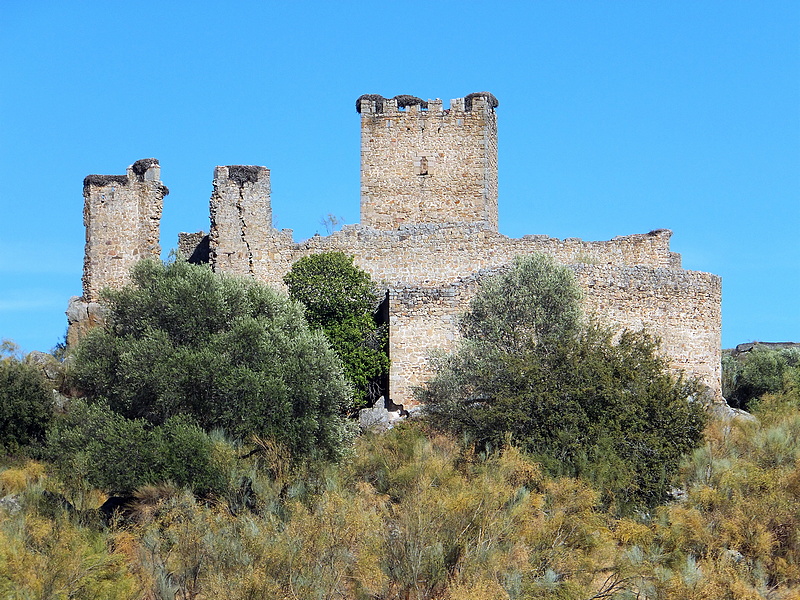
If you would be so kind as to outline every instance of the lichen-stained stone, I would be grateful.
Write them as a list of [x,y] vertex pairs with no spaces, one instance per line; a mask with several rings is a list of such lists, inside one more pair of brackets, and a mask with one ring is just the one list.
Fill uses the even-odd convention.
[[66,340],[67,347],[75,348],[79,342],[92,328],[104,325],[107,317],[107,311],[104,306],[97,302],[86,302],[82,297],[74,296],[70,298],[66,313],[68,325]]

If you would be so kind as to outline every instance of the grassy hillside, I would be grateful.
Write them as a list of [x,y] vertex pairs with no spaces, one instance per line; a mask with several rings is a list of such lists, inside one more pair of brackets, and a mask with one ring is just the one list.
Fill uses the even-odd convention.
[[130,505],[106,523],[97,509],[107,497],[102,491],[54,476],[48,464],[7,457],[0,473],[0,589],[4,598],[369,598],[373,599],[620,598],[680,598],[715,599],[796,598],[800,592],[800,418],[797,388],[762,398],[753,409],[759,422],[714,422],[707,427],[705,443],[682,466],[675,500],[649,513],[619,519],[601,506],[599,491],[580,479],[545,477],[539,466],[514,447],[479,455],[458,441],[413,422],[383,435],[360,436],[349,459],[338,464],[292,465],[282,448],[260,439],[240,448],[217,436],[215,455],[226,467],[230,486],[225,494],[200,497],[168,483],[138,489]]

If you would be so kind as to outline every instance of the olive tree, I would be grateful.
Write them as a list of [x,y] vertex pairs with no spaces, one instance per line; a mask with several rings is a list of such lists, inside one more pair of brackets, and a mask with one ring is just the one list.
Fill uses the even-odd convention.
[[178,262],[167,264],[149,260],[139,262],[132,270],[131,283],[119,291],[105,291],[104,300],[110,310],[106,326],[92,331],[78,347],[72,377],[90,398],[107,402],[110,409],[130,419],[141,419],[160,426],[176,415],[188,415],[204,429],[221,428],[234,437],[245,439],[252,433],[272,438],[287,446],[296,456],[337,457],[351,433],[345,415],[351,403],[351,390],[344,377],[341,363],[323,334],[308,327],[301,306],[265,285],[247,279],[215,274],[205,266]]
[[42,440],[53,415],[53,400],[52,391],[48,388],[40,371],[32,365],[26,363],[22,360],[15,344],[6,339],[0,343],[0,451],[15,452],[29,445]]
[[579,288],[571,271],[542,254],[516,259],[511,269],[486,279],[461,322],[462,344],[453,354],[438,357],[436,375],[417,392],[430,422],[437,427],[463,434],[482,447],[497,447],[510,441],[534,455],[553,474],[588,477],[603,491],[606,500],[623,510],[633,506],[652,505],[664,500],[682,455],[698,444],[705,423],[702,404],[690,400],[697,391],[696,383],[674,377],[657,353],[657,343],[645,333],[626,331],[615,337],[611,331],[581,317]]

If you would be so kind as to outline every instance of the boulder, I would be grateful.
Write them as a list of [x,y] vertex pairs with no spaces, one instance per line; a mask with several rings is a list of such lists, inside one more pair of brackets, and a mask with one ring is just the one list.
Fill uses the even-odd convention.
[[[395,422],[403,418],[407,415],[400,405],[394,405],[391,400],[387,401],[381,396],[372,407],[359,410],[359,425],[362,432],[370,431],[375,432],[381,432],[392,428]],[[386,407],[389,403],[389,408]]]
[[42,373],[47,380],[53,383],[54,387],[58,387],[63,379],[64,373],[63,364],[50,354],[38,351],[32,351],[25,357],[25,361],[30,365],[37,367]]
[[10,514],[13,514],[20,511],[22,507],[20,502],[18,496],[14,495],[7,495],[0,499],[0,510],[4,510]]
[[707,410],[712,417],[723,421],[724,422],[747,422],[758,423],[758,418],[746,411],[729,406],[726,402],[720,403],[716,403],[716,402],[707,406]]
[[107,309],[100,304],[95,302],[86,302],[80,297],[74,296],[70,298],[66,314],[68,322],[67,341],[68,348],[74,348],[83,337],[93,328],[104,324],[107,316]]

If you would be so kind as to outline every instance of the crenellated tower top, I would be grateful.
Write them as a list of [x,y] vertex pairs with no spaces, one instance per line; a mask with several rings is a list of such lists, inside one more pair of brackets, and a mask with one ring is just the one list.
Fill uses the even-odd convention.
[[450,108],[444,108],[441,99],[426,100],[405,94],[388,98],[373,94],[362,95],[356,102],[356,109],[361,116],[361,224],[383,230],[396,229],[402,225],[428,223],[477,223],[496,232],[498,225],[497,200],[497,125],[495,109],[498,105],[497,99],[489,92],[478,92],[450,101]]

